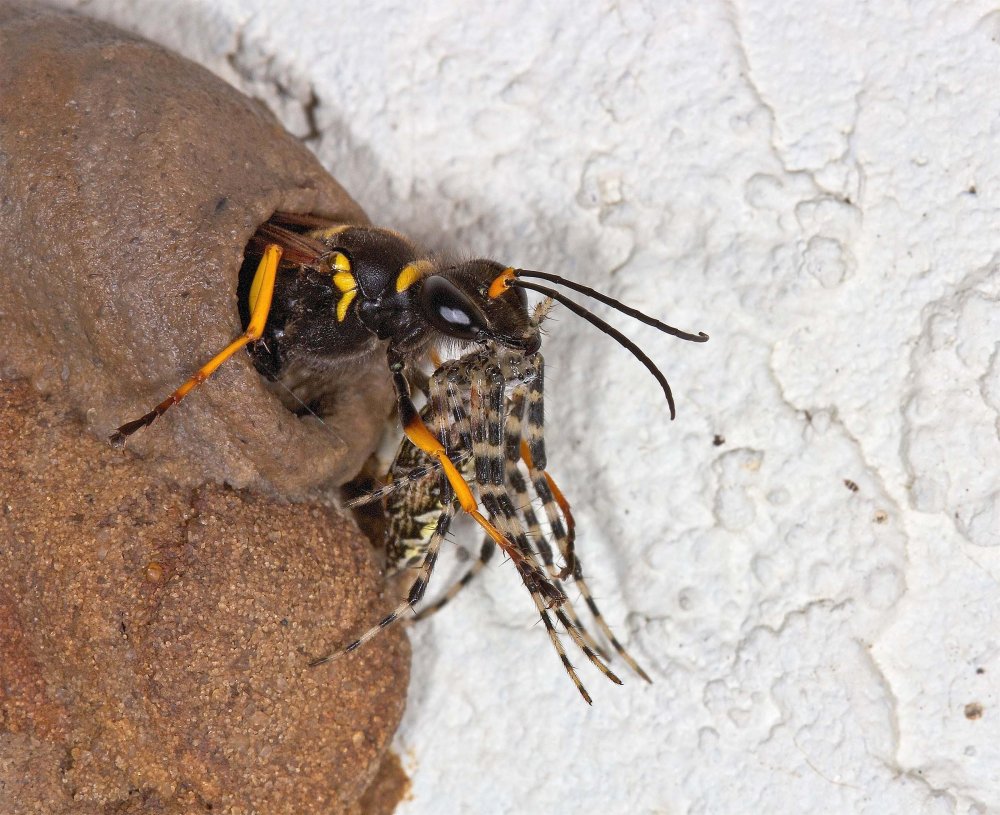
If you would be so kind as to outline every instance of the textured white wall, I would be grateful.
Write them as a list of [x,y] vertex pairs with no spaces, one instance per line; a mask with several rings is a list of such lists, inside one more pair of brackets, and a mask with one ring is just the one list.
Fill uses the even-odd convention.
[[268,101],[376,219],[437,247],[480,254],[592,283],[676,324],[713,335],[704,347],[679,343],[641,326],[621,324],[665,369],[677,394],[679,418],[671,424],[654,381],[622,349],[563,311],[547,336],[550,466],[576,507],[582,557],[610,621],[653,674],[656,684],[613,687],[583,665],[596,705],[588,710],[563,674],[509,564],[500,564],[448,610],[412,633],[415,665],[408,712],[397,743],[414,783],[403,813],[1000,813],[1000,353],[1000,153],[1000,11],[990,2],[768,2],[764,0],[483,4],[386,0],[316,3],[257,0],[65,2],[158,39]]

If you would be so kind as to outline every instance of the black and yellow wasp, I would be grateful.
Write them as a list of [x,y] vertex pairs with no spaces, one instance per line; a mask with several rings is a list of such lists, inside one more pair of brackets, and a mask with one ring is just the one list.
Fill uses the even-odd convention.
[[[539,320],[528,307],[526,291],[534,291],[564,306],[625,346],[658,380],[674,418],[674,402],[667,380],[645,353],[620,332],[558,290],[532,281],[540,280],[582,293],[665,333],[694,342],[706,341],[708,335],[683,332],[592,289],[553,274],[510,267],[485,258],[451,264],[422,250],[401,234],[375,226],[329,224],[316,217],[277,213],[254,234],[243,265],[254,270],[240,303],[246,330],[150,412],[121,426],[110,439],[117,446],[184,398],[239,349],[248,346],[260,373],[278,382],[301,368],[322,372],[366,355],[384,353],[405,438],[435,469],[441,485],[440,513],[406,604],[346,648],[315,661],[315,665],[361,645],[422,597],[437,555],[437,547],[446,534],[457,507],[469,515],[513,563],[529,591],[568,672],[587,702],[591,700],[568,660],[547,612],[551,609],[578,646],[612,679],[616,680],[569,604],[560,581],[570,576],[581,589],[602,629],[607,629],[589,595],[573,551],[568,507],[547,475],[543,427],[543,373]],[[468,349],[464,355],[441,364],[429,379],[426,421],[414,403],[408,378],[430,351],[446,341]],[[535,496],[546,512],[548,531],[542,530],[530,507]],[[550,536],[565,564],[555,569]],[[615,648],[641,673],[615,639]],[[459,467],[468,458],[472,477]],[[531,488],[521,487],[526,472]]]

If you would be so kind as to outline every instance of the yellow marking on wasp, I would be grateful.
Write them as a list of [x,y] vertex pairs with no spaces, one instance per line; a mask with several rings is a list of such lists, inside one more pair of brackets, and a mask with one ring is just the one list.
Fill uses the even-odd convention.
[[396,281],[396,292],[403,292],[424,276],[433,267],[429,260],[419,260],[404,267],[399,274]]
[[346,317],[348,309],[358,293],[355,288],[344,293],[340,299],[337,306],[337,316],[338,322],[342,322]]
[[335,286],[342,292],[349,292],[356,289],[356,280],[352,273],[348,271],[342,271],[334,274],[332,278]]
[[357,282],[351,271],[350,259],[343,252],[334,252],[329,259],[330,266],[334,271],[332,278],[334,285],[342,294],[337,306],[337,322],[342,322],[346,317],[349,307],[357,295]]
[[315,231],[311,234],[315,237],[323,239],[324,238],[331,238],[336,236],[351,228],[351,225],[339,225]]
[[351,272],[351,265],[349,259],[344,253],[335,250],[329,258],[329,263],[332,269],[333,269],[338,273]]
[[516,275],[516,270],[510,267],[506,269],[492,281],[487,295],[492,299],[498,297],[508,289]]

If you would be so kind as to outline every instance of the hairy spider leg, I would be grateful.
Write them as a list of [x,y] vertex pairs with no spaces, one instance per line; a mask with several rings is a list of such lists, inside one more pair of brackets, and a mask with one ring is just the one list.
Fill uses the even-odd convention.
[[409,588],[407,598],[377,623],[356,639],[343,648],[310,661],[309,666],[313,667],[332,661],[359,648],[395,622],[408,610],[412,609],[421,600],[429,582],[441,544],[446,536],[458,504],[454,498],[450,498],[446,503],[438,519],[435,529],[428,542],[426,551],[417,576]]
[[[611,630],[598,606],[582,573],[582,563],[577,556],[573,558],[573,566],[572,583],[576,586],[588,607],[594,620],[602,634],[633,672],[646,681],[652,683],[651,679],[648,675],[620,642]],[[564,498],[556,500],[566,520],[566,527],[569,540],[560,549],[571,548],[574,544],[575,526],[568,505]],[[576,620],[581,631],[591,645],[605,660],[609,659],[608,651],[594,640],[582,622]],[[511,478],[512,487],[517,495],[521,495],[524,488],[524,482]],[[562,579],[564,575],[552,566],[550,573],[554,579]],[[564,607],[575,612],[575,608],[570,598]],[[551,563],[551,555],[547,558],[542,551],[543,560],[548,568]],[[552,485],[551,478],[546,471],[544,474]],[[564,588],[560,582],[560,588]]]
[[[415,500],[409,503],[404,498],[397,510],[424,516],[433,510],[441,512],[440,492],[435,498],[428,483],[440,479],[441,465],[439,461],[429,458],[407,440],[401,444],[391,468],[392,481],[384,486],[345,504],[347,508],[362,506],[394,495],[404,488],[415,494]],[[466,384],[462,371],[468,360],[443,361],[433,356],[431,361],[437,366],[433,376],[436,398],[452,420],[450,430],[456,437],[459,449],[451,448],[448,453],[466,479],[473,477],[472,442],[468,415],[464,408],[459,386]],[[483,570],[495,552],[496,544],[485,534],[478,557],[469,570],[440,597],[431,604],[415,611],[414,621],[426,619],[446,605]],[[389,573],[420,567],[427,544],[427,537],[420,540],[407,540],[405,547],[392,540],[387,541],[388,548],[413,554],[404,561],[390,556]],[[430,399],[431,377],[426,377],[423,389]],[[401,470],[411,459],[421,462]],[[429,401],[423,412],[429,416],[431,405]]]
[[[613,648],[636,674],[647,682],[652,683],[651,678],[623,646],[611,630],[599,608],[583,575],[581,565],[573,553],[575,545],[575,525],[569,506],[564,497],[560,500],[555,497],[550,489],[553,481],[539,463],[545,461],[544,435],[542,426],[543,414],[543,389],[542,364],[538,361],[538,376],[528,376],[528,402],[525,414],[525,439],[527,450],[522,450],[522,457],[528,469],[533,488],[540,499],[554,538],[567,565],[572,564],[572,578],[574,585],[578,588],[598,627]],[[567,521],[565,527],[560,517],[560,508]]]
[[[383,486],[345,502],[342,506],[347,509],[352,509],[374,503],[390,496],[406,488],[419,485],[432,478],[439,478],[441,473],[441,463],[435,459],[428,459],[423,463],[415,466],[405,472],[393,476],[392,480]],[[464,472],[466,463],[471,459],[471,453],[466,451],[454,451],[452,455],[453,461],[460,466],[460,470]]]
[[[536,567],[536,573],[530,574],[522,572],[522,579],[527,587],[552,644],[569,676],[586,702],[592,705],[592,700],[567,655],[550,616],[550,607],[544,602],[536,574],[541,572],[516,510],[506,490],[505,478],[507,470],[504,454],[503,392],[505,383],[499,365],[490,362],[472,372],[472,385],[470,389],[470,409],[472,413],[473,451],[476,462],[477,481],[484,505],[522,552]],[[588,645],[563,610],[562,602],[554,610],[555,616],[566,629],[574,642],[595,665],[614,683],[622,683]],[[561,594],[561,588],[541,573],[545,583]]]
[[489,536],[484,535],[479,554],[476,560],[462,576],[450,586],[442,596],[431,603],[417,610],[414,616],[414,621],[423,621],[439,611],[450,602],[480,574],[488,564],[496,550],[495,544]]
[[[521,491],[515,493],[518,498],[518,511],[523,514],[529,537],[536,539],[540,553],[544,558],[547,550],[550,559],[547,569],[554,577],[555,570],[548,567],[551,562],[551,549],[545,541],[532,509],[523,478],[520,473],[517,459],[520,440],[520,404],[524,402],[524,385],[519,385],[508,400],[507,423],[504,431],[505,441],[506,476],[509,484],[516,489],[519,481]],[[469,384],[460,379],[459,371],[449,367],[450,363],[439,364],[440,370],[436,376],[436,381],[446,380],[448,408],[452,422],[452,429],[459,434],[466,449],[471,449],[472,441],[468,415],[457,387],[458,383]],[[487,535],[483,541],[479,556],[469,569],[437,600],[417,611],[414,620],[423,620],[438,612],[451,601],[485,568],[495,551],[495,544]],[[592,648],[606,658],[600,647],[581,625],[581,633]],[[463,475],[470,476],[468,453],[462,452],[465,464],[462,469]],[[571,607],[566,610],[571,620],[579,624],[575,611]],[[510,460],[513,449],[514,461]]]
[[195,372],[192,376],[152,410],[138,419],[122,424],[110,438],[111,444],[116,447],[123,447],[128,436],[150,424],[206,380],[228,359],[240,349],[261,338],[270,311],[278,266],[282,253],[281,247],[275,244],[267,244],[253,279],[249,295],[250,319],[245,331]]
[[[520,462],[527,450],[521,438],[522,425],[521,420],[526,386],[521,385],[511,395],[505,431],[505,457],[507,465],[506,481],[513,494],[519,512],[524,521],[529,539],[533,541],[536,549],[550,577],[565,594],[565,589],[559,581],[563,578],[562,572],[555,568],[552,548],[547,541],[531,502],[528,486],[521,472]],[[607,663],[609,655],[583,625],[570,599],[562,607],[573,626],[577,629],[587,645]],[[571,541],[573,533],[573,524],[567,521]]]
[[[521,370],[519,359],[508,357],[501,360],[507,370],[516,370],[524,386],[519,395],[519,403],[508,418],[508,422],[514,422],[519,432],[515,447],[508,452],[508,459],[520,457],[528,469],[534,491],[541,501],[565,566],[556,574],[560,580],[572,575],[575,558],[575,534],[573,517],[568,503],[550,475],[545,470],[546,455],[544,441],[544,359],[537,353]],[[536,476],[540,471],[542,475],[540,481]]]
[[[531,504],[531,499],[519,467],[522,452],[521,435],[522,429],[521,418],[527,384],[520,384],[512,394],[505,432],[505,457],[507,464],[506,482],[519,504],[519,511],[527,526],[530,535],[552,581],[561,591],[565,591],[553,562],[552,550],[541,529]],[[596,643],[578,616],[571,600],[566,601],[555,613],[577,645],[600,670],[613,682],[621,685],[621,680],[607,666],[608,657],[604,650]],[[510,501],[509,495],[500,500]]]
[[[315,659],[309,663],[311,668],[334,660],[359,648],[397,621],[407,610],[411,610],[422,598],[425,592],[436,562],[441,543],[446,537],[457,508],[457,500],[448,480],[442,478],[442,509],[433,532],[428,542],[417,576],[409,588],[407,598],[377,623],[345,647]],[[447,444],[449,436],[444,414],[443,405],[433,403],[435,396],[432,392],[432,412],[440,439],[439,444]]]
[[[453,363],[440,364],[429,385],[439,394],[443,391],[447,411],[451,418],[452,429],[458,436],[460,444],[463,448],[463,458],[473,449],[472,433],[469,418],[459,386],[463,381],[461,366]],[[496,546],[491,537],[487,535],[483,538],[478,558],[466,572],[437,600],[416,612],[414,621],[426,619],[437,612],[452,600],[481,573],[494,554]],[[466,458],[466,468],[475,469],[475,460]]]
[[[495,360],[474,352],[451,365],[445,363],[433,378],[435,388],[439,388],[443,379],[452,428],[460,437],[462,445],[473,447],[477,483],[484,504],[526,555],[534,559],[535,555],[528,537],[533,537],[556,587],[561,592],[551,557],[551,550],[537,521],[518,464],[522,454],[520,417],[526,392],[525,383],[519,382],[504,406],[504,372],[519,381],[522,377],[522,367],[519,360],[507,359],[498,368]],[[583,626],[571,604],[567,600],[557,606],[554,613],[576,644],[608,678],[620,684],[620,680],[606,667],[606,656]],[[479,561],[432,606],[418,611],[415,619],[425,618],[440,609],[479,573],[493,552],[492,540],[486,538]],[[470,409],[479,419],[470,435],[470,422],[458,384],[468,388]],[[548,608],[544,603],[538,609],[552,638],[558,634],[548,618]],[[519,485],[516,505],[511,500],[508,490]],[[525,580],[530,592],[537,578]],[[568,512],[568,504],[559,492],[559,499]],[[519,513],[529,528],[529,534],[525,533]],[[556,638],[555,647],[562,654],[561,644]],[[501,411],[505,406],[507,423]]]
[[[389,368],[397,398],[400,419],[405,436],[417,447],[440,462],[445,477],[453,490],[463,510],[474,519],[492,539],[511,559],[519,569],[527,573],[537,569],[479,510],[477,501],[470,487],[448,455],[440,440],[428,429],[411,399],[409,385],[404,375],[405,361],[399,353],[390,348],[388,355]],[[561,596],[551,596],[552,600],[562,600]],[[544,575],[538,574],[546,585]]]

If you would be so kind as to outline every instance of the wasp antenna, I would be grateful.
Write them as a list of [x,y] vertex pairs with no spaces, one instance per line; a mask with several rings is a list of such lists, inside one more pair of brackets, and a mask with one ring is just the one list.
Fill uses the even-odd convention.
[[659,383],[664,393],[668,403],[671,420],[677,415],[671,390],[666,378],[653,362],[637,345],[616,329],[579,304],[557,291],[543,286],[523,281],[519,279],[510,280],[508,285],[531,290],[552,298],[611,337],[628,350],[646,367]]
[[710,337],[702,331],[695,334],[683,331],[654,318],[592,288],[561,277],[553,274],[530,270],[518,269],[513,272],[514,278],[529,277],[541,279],[563,286],[591,297],[647,325],[654,327],[663,332],[683,340],[694,342],[706,342]]

